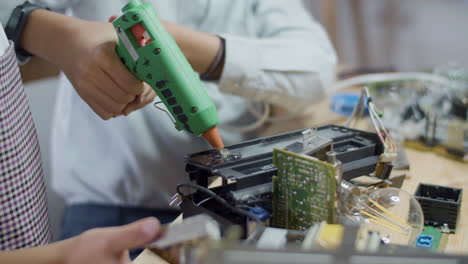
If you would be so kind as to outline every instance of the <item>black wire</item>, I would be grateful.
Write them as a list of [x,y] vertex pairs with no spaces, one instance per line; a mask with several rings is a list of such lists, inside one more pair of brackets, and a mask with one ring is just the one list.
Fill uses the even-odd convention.
[[177,185],[176,190],[181,196],[188,196],[182,192],[180,188],[190,188],[195,189],[204,193],[210,196],[214,199],[233,212],[247,217],[252,219],[256,221],[258,225],[256,226],[260,225],[263,226],[263,224],[261,220],[255,215],[245,210],[235,207],[230,204],[223,198],[222,198],[218,195],[209,189],[200,185],[191,183],[183,183],[185,184],[181,184]]
[[246,239],[246,243],[256,238],[261,234],[262,234],[265,227],[262,221],[255,215],[245,210],[235,207],[230,204],[224,199],[209,189],[200,185],[191,183],[178,184],[176,188],[177,193],[183,197],[186,196],[180,189],[183,188],[190,188],[195,189],[204,193],[208,195],[236,214],[242,215],[252,219],[256,221],[255,231]]

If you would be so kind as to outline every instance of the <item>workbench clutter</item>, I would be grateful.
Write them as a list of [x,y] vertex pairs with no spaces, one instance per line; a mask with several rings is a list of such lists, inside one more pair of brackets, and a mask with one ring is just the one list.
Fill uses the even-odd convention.
[[[172,244],[183,248],[185,260],[191,263],[236,263],[240,261],[247,263],[303,263],[307,259],[326,256],[331,261],[345,259],[347,263],[358,256],[364,261],[388,258],[409,263],[423,259],[432,260],[468,261],[468,257],[443,254],[450,233],[454,233],[462,199],[462,190],[443,186],[420,184],[414,195],[400,188],[391,187],[401,170],[392,168],[398,157],[398,147],[382,119],[386,113],[386,109],[382,110],[368,87],[363,87],[344,126],[326,125],[258,139],[226,147],[224,153],[214,150],[191,154],[186,157],[186,170],[191,180],[191,184],[179,184],[171,204],[182,208],[185,220],[169,229],[182,230],[193,221],[203,221],[198,231],[191,230],[189,237],[178,233],[165,239],[177,241]],[[370,132],[354,128],[361,122],[368,115]],[[216,232],[202,228],[209,224]],[[149,257],[150,251],[146,251],[140,258]],[[165,247],[153,246],[157,253]],[[178,263],[173,257],[169,263]],[[212,234],[225,234],[215,238]]]

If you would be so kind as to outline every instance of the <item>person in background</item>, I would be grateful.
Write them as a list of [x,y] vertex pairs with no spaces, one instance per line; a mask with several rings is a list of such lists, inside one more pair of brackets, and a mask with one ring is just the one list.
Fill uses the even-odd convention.
[[155,240],[160,234],[160,228],[159,221],[154,218],[148,218],[125,226],[94,229],[86,232],[79,236],[53,244],[48,244],[51,240],[51,234],[48,221],[47,204],[43,173],[38,141],[34,125],[21,79],[13,44],[8,42],[2,27],[0,27],[0,263],[17,264],[24,263],[47,264],[73,264],[92,263],[127,264],[131,262],[127,253],[129,249],[140,247]]
[[[162,223],[173,220],[179,213],[167,205],[177,184],[188,181],[184,168],[184,155],[208,148],[204,140],[176,130],[165,114],[157,111],[150,105],[144,106],[153,100],[154,94],[148,86],[138,81],[125,69],[114,50],[117,38],[113,26],[106,21],[128,2],[121,0],[83,0],[37,1],[54,10],[73,15],[68,16],[36,6],[20,7],[21,1],[3,0],[0,5],[0,20],[5,23],[10,20],[11,28],[16,28],[13,9],[24,11],[24,27],[11,31],[22,59],[33,54],[59,66],[63,72],[58,92],[52,136],[52,154],[53,188],[66,199],[62,238],[71,237],[91,228],[125,224],[147,216],[157,216]],[[205,81],[206,89],[217,106],[222,137],[227,145],[243,141],[255,137],[261,124],[253,125],[260,119],[258,111],[265,105],[274,105],[286,108],[291,113],[298,113],[308,105],[321,99],[328,93],[335,76],[336,57],[325,31],[305,10],[300,0],[245,0],[241,1],[221,0],[154,0],[149,2],[154,5],[167,31],[171,34],[194,69]],[[220,51],[223,59],[214,66],[213,61]]]

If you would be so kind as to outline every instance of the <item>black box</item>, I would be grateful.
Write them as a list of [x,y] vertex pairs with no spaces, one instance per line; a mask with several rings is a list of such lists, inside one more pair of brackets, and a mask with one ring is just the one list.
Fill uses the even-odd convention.
[[455,229],[458,215],[459,213],[462,197],[462,189],[436,185],[426,184],[420,184],[416,190],[415,197],[419,202],[422,208],[424,215],[424,224],[438,227],[448,223],[449,229]]

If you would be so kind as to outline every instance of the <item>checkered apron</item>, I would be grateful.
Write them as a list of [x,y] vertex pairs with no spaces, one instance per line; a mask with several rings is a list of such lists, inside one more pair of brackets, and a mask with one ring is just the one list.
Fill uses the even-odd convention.
[[51,235],[48,218],[46,194],[39,146],[35,128],[24,89],[22,83],[18,65],[15,56],[13,44],[12,43],[4,55],[0,57],[0,250],[10,250],[47,244],[51,239]]

